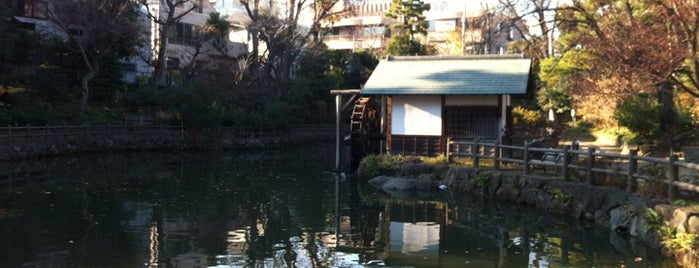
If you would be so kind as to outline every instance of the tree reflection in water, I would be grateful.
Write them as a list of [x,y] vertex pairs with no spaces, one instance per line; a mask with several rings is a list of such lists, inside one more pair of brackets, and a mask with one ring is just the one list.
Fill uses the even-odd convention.
[[391,195],[360,184],[352,177],[343,177],[327,171],[332,169],[332,145],[269,153],[143,153],[86,155],[13,163],[0,169],[0,263],[9,267],[135,267],[139,266],[164,267],[355,267],[378,265],[429,267],[602,267],[673,267],[670,263],[659,259],[652,253],[658,251],[640,246],[614,233],[512,204],[497,203],[442,191],[420,195]]

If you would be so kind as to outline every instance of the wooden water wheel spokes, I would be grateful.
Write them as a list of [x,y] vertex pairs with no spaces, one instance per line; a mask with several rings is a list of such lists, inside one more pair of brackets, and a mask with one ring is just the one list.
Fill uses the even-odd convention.
[[351,115],[350,130],[352,142],[352,150],[353,154],[358,155],[374,154],[379,152],[380,142],[380,119],[376,102],[373,97],[361,97],[356,101]]

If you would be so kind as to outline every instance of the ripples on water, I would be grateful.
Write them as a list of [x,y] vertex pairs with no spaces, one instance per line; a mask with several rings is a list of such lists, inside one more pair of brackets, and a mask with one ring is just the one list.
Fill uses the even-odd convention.
[[384,266],[431,267],[675,267],[651,249],[608,231],[510,204],[495,203],[443,191],[396,197],[365,187],[360,187],[350,178],[342,178],[336,186],[336,174],[329,172],[334,162],[332,144],[313,147],[271,152],[142,153],[83,155],[1,164],[0,175],[0,267],[363,267]]

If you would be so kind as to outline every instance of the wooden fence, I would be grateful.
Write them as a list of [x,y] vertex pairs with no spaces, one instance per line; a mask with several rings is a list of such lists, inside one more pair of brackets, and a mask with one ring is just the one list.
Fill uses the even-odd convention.
[[[685,169],[689,172],[695,172],[699,177],[699,164],[681,160],[676,153],[667,158],[648,157],[639,155],[637,150],[629,150],[629,154],[621,154],[598,152],[595,147],[580,148],[574,145],[563,146],[562,148],[550,148],[532,147],[530,143],[526,143],[522,146],[505,145],[494,142],[466,141],[448,140],[447,155],[450,162],[455,157],[470,159],[474,167],[480,167],[483,160],[490,161],[495,169],[502,169],[506,167],[521,169],[524,176],[532,174],[534,168],[540,167],[547,173],[562,177],[563,180],[570,181],[572,173],[584,174],[584,181],[590,184],[594,184],[595,174],[611,174],[626,177],[626,191],[635,192],[639,180],[661,182],[667,186],[667,196],[670,201],[674,200],[677,188],[690,192],[699,193],[699,185],[679,181],[680,169]],[[661,176],[644,174],[638,165],[652,165],[657,168],[662,167],[667,168],[667,176]],[[614,163],[613,167],[603,167],[605,163]]]
[[16,126],[0,127],[0,155],[6,154],[4,158],[10,157],[17,150],[25,152],[28,148],[44,148],[36,149],[40,152],[54,145],[62,145],[73,144],[77,146],[83,146],[78,150],[91,149],[99,150],[99,146],[106,144],[120,144],[119,148],[126,146],[133,147],[139,144],[151,146],[147,148],[182,147],[186,145],[189,148],[219,148],[224,141],[228,142],[237,140],[285,137],[296,137],[304,139],[311,137],[321,138],[325,135],[330,139],[334,134],[334,126],[330,124],[305,124],[283,129],[266,127],[245,128],[241,127],[226,127],[195,129],[191,129],[170,125],[111,125],[55,126]]

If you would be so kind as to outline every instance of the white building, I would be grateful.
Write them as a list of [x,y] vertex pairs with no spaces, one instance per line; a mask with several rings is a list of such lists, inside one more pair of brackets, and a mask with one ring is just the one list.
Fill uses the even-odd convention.
[[[240,41],[227,40],[226,44],[228,53],[224,56],[212,46],[210,42],[202,42],[201,33],[211,13],[216,12],[213,5],[217,1],[201,0],[190,0],[183,5],[179,5],[176,9],[176,14],[181,14],[196,4],[196,8],[180,18],[178,22],[168,30],[168,45],[166,55],[168,59],[168,69],[175,69],[196,64],[205,65],[209,62],[220,61],[221,58],[229,58],[233,59],[247,53],[247,45]],[[145,77],[149,77],[152,72],[152,63],[157,55],[161,26],[150,19],[151,14],[155,19],[161,19],[166,16],[167,6],[161,0],[145,0],[141,10],[142,16],[140,20],[146,30],[143,34],[144,40],[150,40],[143,46],[138,49],[139,55],[122,60],[122,69],[124,73],[124,81],[134,83]],[[16,0],[18,5],[17,13],[15,17],[26,30],[34,31],[42,35],[60,36],[66,34],[48,20],[46,2],[40,1]]]
[[[504,18],[489,11],[493,6],[492,1],[475,1],[461,0],[457,1],[435,0],[426,0],[423,2],[430,5],[432,9],[424,14],[429,25],[426,40],[437,48],[439,55],[490,54],[501,54],[507,50],[508,43],[513,40],[510,27],[505,22]],[[396,22],[385,17],[385,13],[390,9],[391,0],[365,0],[337,4],[334,11],[346,11],[340,19],[335,21],[328,21],[323,25],[329,32],[324,37],[324,43],[331,49],[355,50],[360,49],[384,49],[392,34],[390,26]]]

